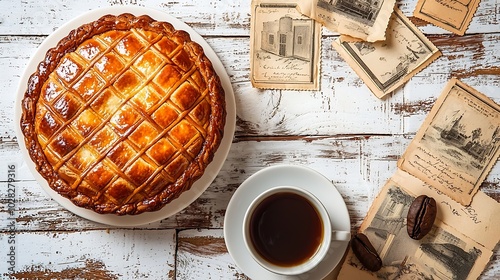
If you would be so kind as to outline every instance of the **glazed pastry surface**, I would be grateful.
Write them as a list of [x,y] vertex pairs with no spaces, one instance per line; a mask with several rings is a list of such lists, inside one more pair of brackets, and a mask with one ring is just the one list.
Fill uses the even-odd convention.
[[49,52],[36,73],[32,76],[23,101],[23,116],[21,123],[28,150],[40,173],[48,182],[50,187],[80,206],[91,209],[99,213],[132,214],[158,210],[187,190],[203,173],[218,147],[222,138],[225,119],[224,92],[212,65],[199,45],[191,41],[187,32],[175,30],[169,23],[155,21],[147,16],[136,17],[128,14],[117,16],[106,16],[92,23],[83,26],[71,33]]

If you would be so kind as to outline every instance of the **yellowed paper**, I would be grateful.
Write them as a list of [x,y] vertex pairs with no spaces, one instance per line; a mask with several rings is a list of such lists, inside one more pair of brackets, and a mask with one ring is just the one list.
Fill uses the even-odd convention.
[[397,9],[395,9],[388,27],[386,41],[373,43],[356,41],[342,36],[333,42],[333,46],[378,98],[383,98],[395,90],[441,55],[441,53],[408,19]]
[[[374,273],[366,270],[355,256],[349,252],[342,266],[338,279],[477,279],[486,266],[493,253],[492,251],[499,240],[498,225],[493,229],[488,228],[496,222],[496,218],[500,213],[500,207],[497,202],[482,193],[477,193],[478,199],[469,207],[465,207],[451,200],[443,194],[438,194],[436,190],[399,170],[392,179],[388,181],[372,205],[360,229],[369,239],[382,259],[383,265],[382,269]],[[435,198],[438,206],[438,216],[430,233],[420,240],[414,240],[409,237],[406,228],[406,218],[409,206],[417,195],[426,194]]]
[[319,90],[321,42],[321,24],[299,13],[296,8],[296,1],[279,1],[273,0],[267,1],[253,0],[252,5],[251,38],[250,54],[251,58],[251,82],[254,87],[266,89],[280,89],[313,90]]
[[500,106],[484,95],[456,79],[452,79],[447,85],[431,110],[424,123],[398,163],[398,167],[427,183],[463,205],[469,205],[484,179],[492,168],[500,154]]
[[460,35],[464,35],[481,0],[419,0],[419,1],[414,12],[414,16],[424,20],[442,28]]
[[385,40],[385,35],[388,23],[395,4],[395,0],[366,1],[360,0],[297,0],[298,8],[301,13],[319,22],[332,31],[358,38],[371,42]]
[[[496,161],[500,152],[500,107],[485,96],[457,80],[452,78],[432,109],[421,128],[398,164],[399,168],[382,189],[370,208],[359,230],[366,235],[382,259],[383,266],[377,273],[366,270],[353,253],[349,250],[337,279],[477,279],[485,268],[500,240],[500,224],[497,219],[500,215],[500,204],[477,189],[477,188]],[[408,210],[414,199],[420,195],[427,195],[436,199],[437,215],[432,231],[420,240],[414,240],[409,237],[406,226]],[[473,184],[450,187],[451,181],[459,183],[471,174],[475,175]],[[461,203],[464,197],[472,199],[467,205]],[[468,190],[470,194],[464,195],[458,190]]]
[[410,193],[417,195],[425,195],[435,198],[438,209],[437,217],[442,221],[489,249],[493,251],[500,240],[500,225],[499,221],[500,213],[500,203],[499,203],[484,193],[480,191],[476,194],[472,203],[468,206],[464,206],[453,200],[445,194],[437,191],[432,187],[413,176],[401,170],[397,170],[391,179],[394,183],[405,188]]

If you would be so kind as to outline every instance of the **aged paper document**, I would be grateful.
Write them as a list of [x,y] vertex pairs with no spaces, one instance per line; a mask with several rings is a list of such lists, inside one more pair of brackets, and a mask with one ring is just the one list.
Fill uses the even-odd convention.
[[388,26],[385,41],[377,42],[373,43],[353,40],[342,36],[333,42],[333,46],[371,90],[378,98],[383,98],[405,83],[413,76],[424,68],[441,55],[441,52],[411,23],[407,17],[402,14],[400,10],[395,9]]
[[473,239],[487,248],[493,250],[500,240],[500,224],[498,220],[500,216],[500,204],[484,193],[480,191],[477,193],[471,205],[465,206],[453,200],[445,194],[436,190],[432,187],[414,176],[401,170],[397,170],[390,180],[400,186],[405,186],[404,188],[415,195],[421,195],[423,194],[435,198],[438,209],[437,218],[458,230],[463,234]]
[[[338,279],[477,279],[485,268],[500,240],[500,224],[497,219],[500,215],[500,203],[477,189],[498,158],[500,151],[500,106],[482,94],[455,79],[451,79],[434,105],[424,123],[398,163],[398,168],[394,175],[388,180],[372,204],[359,230],[366,235],[382,260],[383,266],[378,272],[370,272],[364,267],[353,253],[349,250],[341,268]],[[437,217],[430,232],[421,240],[415,240],[409,237],[407,230],[407,217],[409,208],[415,198],[422,194],[436,199]]]
[[452,79],[447,85],[433,107],[422,126],[398,163],[399,168],[411,174],[437,189],[463,205],[469,205],[482,182],[496,162],[500,152],[500,106],[484,95],[456,79]]
[[422,19],[428,22],[459,35],[464,35],[481,0],[419,0],[413,15],[416,17]]
[[299,11],[305,15],[319,22],[332,31],[347,35],[367,41],[372,42],[384,40],[388,22],[395,5],[395,0],[380,0],[376,1],[354,0],[297,0]]
[[253,0],[252,5],[251,36],[250,54],[251,58],[251,82],[254,87],[266,89],[281,89],[314,90],[319,89],[320,70],[321,40],[321,24],[299,13],[296,8],[296,1],[279,1],[273,0],[267,1]]
[[[500,214],[500,204],[483,193],[478,192],[472,204],[466,207],[450,199],[445,195],[405,172],[399,169],[383,188],[374,202],[360,228],[374,246],[383,261],[383,268],[375,273],[364,269],[352,252],[348,253],[340,271],[338,279],[477,279],[488,263],[496,245],[500,240],[498,218]],[[415,197],[422,194],[434,197],[438,208],[438,216],[430,233],[421,240],[414,240],[409,237],[406,228],[406,217],[409,206]]]

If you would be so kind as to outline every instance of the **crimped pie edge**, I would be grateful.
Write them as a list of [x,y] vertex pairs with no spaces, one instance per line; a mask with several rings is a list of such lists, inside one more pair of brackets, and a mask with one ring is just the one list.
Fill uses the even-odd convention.
[[[72,201],[75,205],[92,210],[101,214],[112,213],[120,215],[133,215],[158,210],[181,195],[184,191],[189,190],[193,183],[201,177],[209,163],[213,160],[214,155],[222,140],[226,116],[224,92],[220,80],[213,67],[211,61],[207,58],[199,44],[191,40],[189,34],[182,30],[176,30],[169,22],[157,21],[146,15],[136,16],[129,13],[124,13],[116,16],[110,14],[101,17],[97,20],[83,25],[73,30],[54,47],[48,50],[44,58],[39,64],[35,73],[30,76],[27,84],[27,88],[21,103],[22,111],[20,123],[27,150],[39,173],[47,181],[50,188]],[[56,68],[64,55],[75,50],[80,44],[96,35],[112,30],[128,30],[132,28],[139,28],[163,34],[171,38],[176,36],[177,41],[184,42],[184,48],[194,57],[193,61],[197,64],[208,86],[212,112],[210,118],[207,137],[199,154],[173,186],[165,189],[161,192],[138,203],[128,204],[121,206],[107,204],[95,206],[89,198],[70,188],[66,182],[60,178],[46,158],[44,153],[38,142],[35,130],[36,105],[41,92],[41,88],[48,77]]]

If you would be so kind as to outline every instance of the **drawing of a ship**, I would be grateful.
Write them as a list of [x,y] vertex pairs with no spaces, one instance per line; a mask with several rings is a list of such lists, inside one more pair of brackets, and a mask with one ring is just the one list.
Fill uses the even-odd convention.
[[458,117],[455,115],[458,115],[458,111],[456,111],[454,116],[455,116],[446,128],[441,131],[441,138],[447,140],[451,142],[455,145],[460,147],[464,145],[466,140],[468,138],[462,131],[461,133],[462,128],[461,121],[463,117],[463,113],[459,116]]
[[440,135],[443,140],[465,152],[475,158],[479,163],[474,162],[470,163],[477,168],[483,168],[482,164],[486,162],[496,151],[498,148],[497,144],[500,138],[500,127],[497,127],[490,139],[482,139],[483,133],[482,129],[480,127],[473,130],[470,136],[462,132],[465,131],[461,122],[463,118],[463,113],[459,115],[459,111],[456,111],[447,127],[441,131]]

